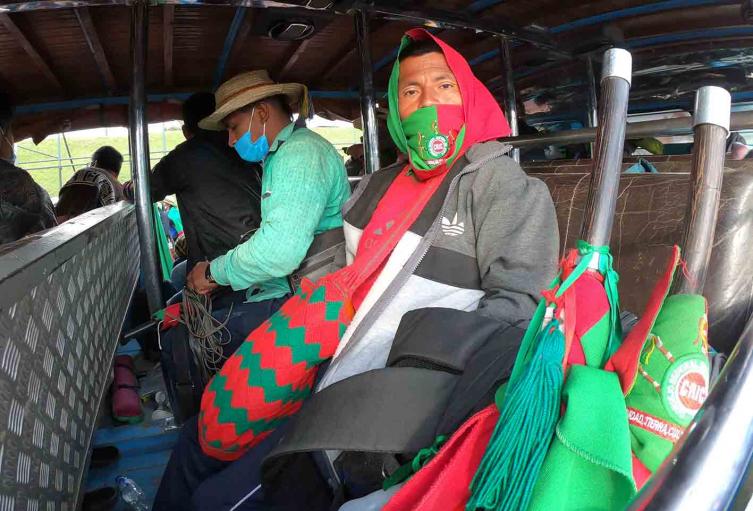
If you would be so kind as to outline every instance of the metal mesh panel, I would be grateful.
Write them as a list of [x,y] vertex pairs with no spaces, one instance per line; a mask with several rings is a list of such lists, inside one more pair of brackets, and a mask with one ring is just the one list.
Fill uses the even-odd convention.
[[[71,511],[75,509],[99,405],[107,384],[113,354],[138,271],[139,250],[133,209],[122,208],[82,231],[74,241],[62,244],[31,264],[25,276],[18,273],[0,282],[0,300],[5,294],[6,302],[0,307],[0,511],[12,510]],[[8,295],[21,297],[7,301]]]

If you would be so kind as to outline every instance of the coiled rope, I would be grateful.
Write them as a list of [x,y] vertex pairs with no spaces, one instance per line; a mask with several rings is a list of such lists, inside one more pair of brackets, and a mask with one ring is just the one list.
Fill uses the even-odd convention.
[[210,296],[200,294],[186,286],[183,292],[183,303],[180,321],[186,326],[189,336],[189,345],[205,380],[206,381],[221,368],[224,362],[223,347],[229,343],[231,339],[230,333],[226,327],[232,313],[232,304],[225,319],[221,321],[212,316],[212,301]]

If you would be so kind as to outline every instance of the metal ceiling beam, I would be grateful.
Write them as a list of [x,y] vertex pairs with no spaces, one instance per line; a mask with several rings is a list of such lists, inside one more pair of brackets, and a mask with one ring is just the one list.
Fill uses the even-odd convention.
[[105,86],[111,94],[117,90],[117,82],[107,59],[102,45],[89,11],[87,7],[80,8],[75,8],[74,12],[85,37],[90,50],[95,61]]
[[667,0],[659,2],[621,9],[579,19],[550,28],[550,33],[557,34],[566,32],[590,26],[609,23],[622,19],[658,13],[670,10],[691,8],[695,7],[729,5],[730,4],[739,4],[739,0]]
[[0,13],[25,12],[43,10],[49,10],[68,9],[80,7],[109,6],[125,6],[128,2],[125,0],[40,0],[32,2],[19,2],[0,5]]
[[[128,96],[110,96],[106,97],[96,97],[54,102],[48,102],[17,106],[16,113],[20,115],[27,115],[51,111],[72,110],[94,106],[127,105],[129,101]],[[359,91],[343,90],[311,90],[309,93],[312,98],[351,100],[358,100],[360,96]],[[149,94],[147,98],[149,103],[157,103],[167,101],[185,101],[191,93],[177,93]],[[376,91],[376,97],[381,98],[386,95],[386,91]]]
[[[649,50],[655,47],[677,44],[718,40],[726,38],[745,37],[753,37],[753,27],[746,26],[742,27],[727,27],[695,31],[682,32],[641,37],[627,40],[624,45],[634,53]],[[543,65],[515,73],[516,80],[552,71],[561,66],[557,63],[548,63]],[[492,78],[486,82],[491,91],[503,85],[503,77],[499,75]],[[499,54],[498,49],[483,54],[483,61],[488,60]],[[481,56],[471,61],[472,66],[482,62]]]
[[253,11],[247,11],[245,19],[236,37],[234,46],[230,54],[227,64],[228,67],[236,59],[238,54],[242,52],[245,42],[248,38],[253,26]]
[[[129,6],[134,4],[134,0],[37,0],[39,1],[9,3],[0,5],[0,13],[24,12],[37,11],[67,9],[82,7],[109,6]],[[193,6],[234,6],[262,8],[283,8],[317,10],[321,10],[282,1],[267,0],[150,0],[148,4],[152,6],[170,5]]]
[[[666,0],[658,2],[606,12],[601,14],[580,19],[552,27],[547,32],[551,34],[560,34],[594,25],[605,24],[627,18],[653,14],[674,10],[713,5],[717,6],[722,5],[737,4],[739,0]],[[471,61],[472,66],[485,62],[494,58],[499,54],[499,50],[493,50],[477,57]],[[646,37],[644,46],[653,45],[653,37]],[[657,36],[657,40],[664,42],[663,36]],[[630,46],[630,42],[627,43],[630,48],[636,48],[642,46]],[[637,45],[640,39],[634,39]]]
[[174,52],[174,15],[175,7],[171,5],[165,5],[163,13],[163,80],[165,86],[170,87],[174,84],[173,56]]
[[7,14],[0,13],[0,23],[10,34],[23,49],[32,61],[44,75],[48,81],[55,85],[59,89],[63,89],[62,84],[45,60],[37,51],[32,44]]
[[753,36],[753,27],[747,26],[739,26],[737,27],[726,27],[704,30],[680,32],[635,38],[626,41],[626,45],[631,49],[645,48],[661,44],[684,42],[690,42],[702,39],[712,39],[734,37],[746,37]]
[[499,4],[504,2],[504,0],[476,0],[466,9],[470,12],[479,12],[495,6]]
[[499,17],[486,16],[482,19],[474,17],[473,13],[459,13],[431,8],[422,8],[418,10],[411,4],[397,0],[383,0],[377,5],[363,4],[358,0],[354,6],[387,19],[419,22],[424,25],[435,28],[448,28],[465,29],[484,32],[494,35],[504,36],[529,43],[564,58],[573,58],[570,53],[559,48],[546,32],[518,27]]
[[223,48],[214,77],[213,88],[217,89],[222,82],[225,72],[228,63],[237,38],[243,24],[246,15],[247,7],[237,7],[226,37]]

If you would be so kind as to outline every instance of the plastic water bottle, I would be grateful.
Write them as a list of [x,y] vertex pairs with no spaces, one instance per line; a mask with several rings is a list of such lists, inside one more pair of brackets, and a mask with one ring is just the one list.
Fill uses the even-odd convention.
[[119,489],[121,498],[133,511],[150,511],[150,505],[146,502],[146,498],[144,492],[134,481],[127,477],[121,475],[116,478],[116,483]]
[[157,408],[152,413],[151,419],[154,425],[161,427],[164,432],[172,431],[179,427],[175,424],[175,420],[172,412],[170,412],[167,406],[167,395],[162,391],[157,391],[154,398]]

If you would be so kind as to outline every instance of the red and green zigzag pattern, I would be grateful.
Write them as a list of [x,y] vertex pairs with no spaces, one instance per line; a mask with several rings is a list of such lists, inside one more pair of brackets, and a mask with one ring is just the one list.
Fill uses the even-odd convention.
[[354,313],[347,294],[332,279],[323,279],[314,284],[309,281],[302,282],[301,289],[282,306],[280,310],[252,332],[209,383],[203,394],[199,419],[199,438],[202,448],[207,455],[226,461],[237,459],[272,432],[284,419],[296,413],[312,390],[318,365],[332,356]]

